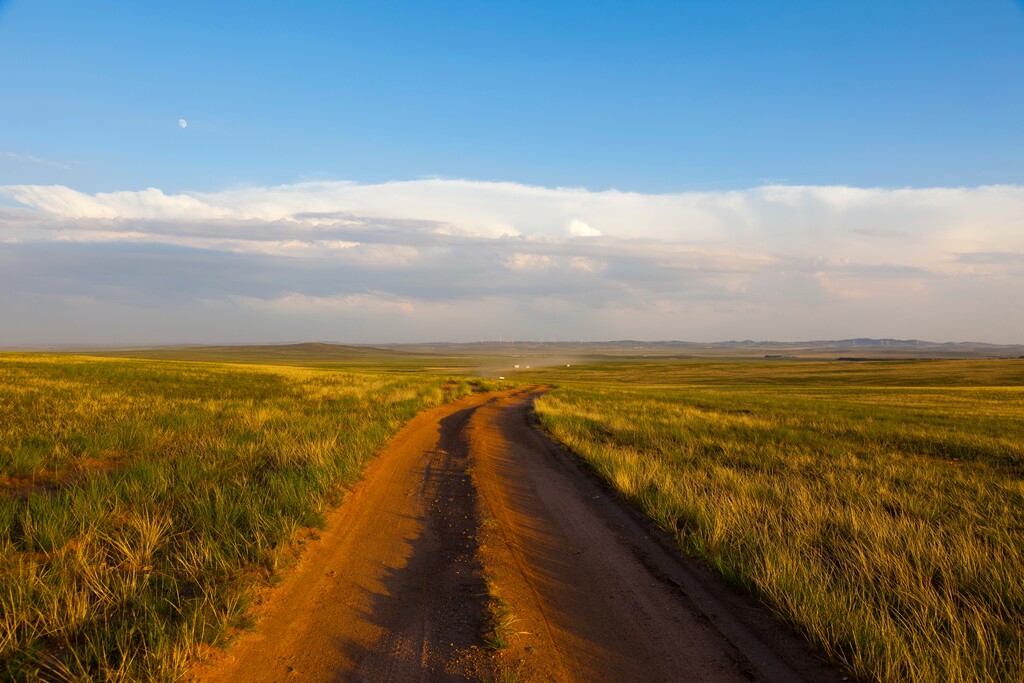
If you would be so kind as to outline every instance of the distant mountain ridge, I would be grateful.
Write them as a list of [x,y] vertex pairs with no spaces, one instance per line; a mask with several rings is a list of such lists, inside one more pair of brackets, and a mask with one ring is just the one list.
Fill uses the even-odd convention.
[[1004,345],[981,342],[935,342],[915,339],[869,338],[865,337],[833,340],[783,341],[734,340],[714,342],[617,340],[601,341],[504,341],[353,344],[323,342],[296,342],[256,344],[134,346],[109,347],[66,346],[20,350],[52,351],[93,355],[192,360],[262,362],[293,364],[400,362],[426,356],[523,356],[580,358],[605,356],[622,358],[655,356],[666,358],[761,358],[765,359],[812,358],[823,360],[886,360],[980,358],[1024,358],[1024,345]]
[[609,341],[503,341],[414,343],[410,344],[380,344],[379,348],[402,350],[413,353],[481,353],[569,353],[581,355],[650,355],[685,357],[726,356],[749,357],[779,357],[778,351],[792,357],[834,358],[838,357],[860,359],[865,353],[880,359],[917,357],[926,358],[1024,358],[1024,345],[1003,345],[980,342],[935,342],[912,339],[868,338],[850,338],[836,340],[774,341],[736,340],[713,342],[617,340]]

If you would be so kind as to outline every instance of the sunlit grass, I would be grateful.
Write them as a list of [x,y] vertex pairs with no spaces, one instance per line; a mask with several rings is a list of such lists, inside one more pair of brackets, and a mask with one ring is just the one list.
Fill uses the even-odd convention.
[[1022,361],[905,364],[747,363],[681,366],[645,375],[636,366],[559,372],[559,389],[536,402],[543,426],[678,539],[683,549],[704,559],[731,581],[756,593],[859,676],[884,681],[1024,681],[1024,390],[1021,386]]
[[254,584],[271,581],[292,558],[302,529],[322,526],[326,509],[336,504],[375,450],[417,411],[471,390],[465,381],[447,382],[438,377],[301,369],[0,354],[0,677],[13,680],[170,680],[178,677],[201,646],[223,644],[232,627],[247,624],[249,590]]

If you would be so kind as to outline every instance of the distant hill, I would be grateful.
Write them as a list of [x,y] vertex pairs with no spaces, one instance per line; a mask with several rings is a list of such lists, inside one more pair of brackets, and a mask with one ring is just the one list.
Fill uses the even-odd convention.
[[231,362],[315,366],[388,366],[398,369],[484,370],[490,367],[504,367],[510,359],[520,358],[537,367],[545,365],[630,358],[691,359],[703,358],[780,360],[793,359],[839,360],[846,361],[981,358],[1024,358],[1024,345],[998,345],[979,342],[934,342],[919,340],[856,338],[852,339],[787,342],[747,340],[712,342],[615,340],[574,342],[560,341],[489,341],[466,343],[450,342],[361,345],[314,342],[303,343],[102,348],[70,347],[31,350],[102,356],[191,361]]
[[390,362],[411,360],[415,357],[406,351],[357,345],[349,345],[317,342],[301,343],[254,345],[169,346],[162,347],[66,349],[66,352],[84,355],[169,360],[271,364],[314,366],[322,365],[385,364]]
[[394,349],[385,349],[371,346],[342,344],[318,342],[253,345],[231,345],[184,347],[191,351],[206,353],[225,353],[229,354],[248,353],[256,353],[280,356],[339,356],[343,357],[387,354],[392,355],[408,355],[407,352]]
[[786,342],[753,340],[710,342],[617,340],[572,342],[500,341],[456,343],[382,344],[381,348],[417,353],[472,355],[554,355],[635,357],[694,358],[704,357],[775,358],[857,359],[964,358],[1024,358],[1024,345],[998,345],[979,342],[934,342],[919,340],[856,338],[852,339]]

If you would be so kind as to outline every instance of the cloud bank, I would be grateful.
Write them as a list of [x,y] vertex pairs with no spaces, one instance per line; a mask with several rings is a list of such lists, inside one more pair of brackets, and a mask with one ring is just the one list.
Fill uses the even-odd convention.
[[772,185],[737,191],[647,194],[458,180],[434,179],[376,184],[324,182],[171,194],[155,189],[88,194],[61,186],[0,186],[0,288],[0,344],[59,343],[150,343],[324,339],[357,342],[510,338],[793,339],[877,336],[1021,343],[1024,332],[1024,187],[899,189]]

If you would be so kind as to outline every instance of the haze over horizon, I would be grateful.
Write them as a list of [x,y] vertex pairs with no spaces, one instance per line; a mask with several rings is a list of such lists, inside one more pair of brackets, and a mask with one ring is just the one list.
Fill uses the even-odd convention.
[[362,343],[495,339],[790,340],[881,338],[1024,344],[1024,89],[1024,10],[1015,2],[887,3],[635,3],[601,8],[584,3],[307,4],[300,8],[182,2],[169,9],[119,2],[42,4],[0,1],[0,76],[6,89],[0,131],[0,345],[223,343],[318,339]]

